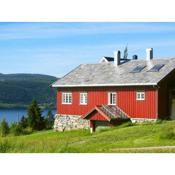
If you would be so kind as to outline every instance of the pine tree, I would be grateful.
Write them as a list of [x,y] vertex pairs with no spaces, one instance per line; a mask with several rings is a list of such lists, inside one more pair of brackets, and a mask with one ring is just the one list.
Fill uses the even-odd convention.
[[0,133],[2,137],[3,135],[3,137],[7,135],[9,132],[9,126],[5,119],[3,119],[0,124]]
[[50,129],[53,128],[54,120],[54,116],[51,110],[49,110],[47,114],[47,117],[45,119],[45,125],[46,129]]
[[22,128],[26,128],[28,126],[28,122],[26,117],[22,116],[22,117],[19,123],[20,124]]
[[126,45],[124,52],[124,54],[123,58],[126,59],[128,58],[128,49]]
[[34,130],[40,130],[44,128],[44,119],[41,115],[41,109],[40,109],[36,100],[33,100],[31,104],[31,106],[30,104],[27,111],[28,115],[27,122],[28,120],[28,126],[32,128]]

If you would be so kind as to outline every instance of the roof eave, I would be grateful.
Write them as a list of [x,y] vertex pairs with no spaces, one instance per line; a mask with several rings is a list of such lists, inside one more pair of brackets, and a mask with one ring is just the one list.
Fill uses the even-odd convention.
[[126,84],[86,84],[72,85],[58,85],[52,84],[52,87],[56,88],[59,87],[108,87],[123,86],[155,86],[158,84],[156,83],[128,83]]

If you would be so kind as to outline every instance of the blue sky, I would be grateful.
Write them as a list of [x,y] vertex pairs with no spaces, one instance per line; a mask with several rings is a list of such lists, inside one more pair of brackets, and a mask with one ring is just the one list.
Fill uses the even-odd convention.
[[145,58],[145,49],[149,47],[154,47],[154,58],[175,57],[175,23],[116,23],[95,23],[38,23],[0,23],[0,73],[36,73],[52,75],[59,77],[63,76],[65,74],[80,64],[89,63],[97,63],[102,56],[113,56],[113,52],[118,49],[123,50],[127,43],[128,47],[129,58],[134,54],[138,54],[140,60]]

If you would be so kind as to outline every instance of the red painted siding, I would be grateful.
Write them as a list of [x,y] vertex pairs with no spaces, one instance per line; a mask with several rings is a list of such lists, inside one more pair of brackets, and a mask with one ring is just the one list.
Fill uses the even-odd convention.
[[[58,91],[57,96],[57,112],[61,114],[65,114],[80,115],[86,114],[88,112],[97,105],[106,104],[107,104],[107,99],[106,90],[100,89],[86,88],[74,88],[72,89],[66,89]],[[61,92],[64,91],[68,91],[72,92],[72,94],[73,100],[71,105],[67,104],[61,104]],[[79,100],[80,96],[80,92],[83,92],[81,91],[88,92],[88,104],[86,105],[80,105],[80,101]]]
[[136,90],[134,89],[129,89],[129,88],[127,89],[118,91],[118,106],[126,112],[132,118],[148,118],[152,119],[157,118],[156,105],[156,90],[154,89],[143,89],[145,92],[145,100],[141,101],[136,100]]
[[102,121],[106,121],[108,120],[104,118],[101,114],[96,111],[92,113],[90,117],[89,117],[92,122],[93,120],[96,121],[97,120]]
[[[148,118],[152,119],[157,118],[157,97],[156,95],[157,93],[155,88],[147,87],[143,87],[141,88],[137,87],[119,88],[105,87],[103,88],[66,88],[58,89],[57,96],[57,113],[61,114],[78,115],[84,115],[97,105],[106,104],[108,103],[108,92],[113,91],[117,92],[117,105],[124,111],[132,118]],[[61,104],[61,93],[64,92],[72,92],[72,97],[73,99],[72,104]],[[84,91],[88,92],[88,104],[86,105],[80,105],[79,99],[79,95],[81,91],[86,92]],[[145,92],[145,100],[143,101],[137,101],[136,98],[136,92],[140,90],[144,90]]]

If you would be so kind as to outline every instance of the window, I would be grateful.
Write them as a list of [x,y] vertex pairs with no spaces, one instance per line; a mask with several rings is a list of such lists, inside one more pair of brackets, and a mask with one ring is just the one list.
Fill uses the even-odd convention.
[[72,104],[72,93],[68,92],[63,92],[62,95],[62,104]]
[[140,91],[136,93],[136,100],[145,100],[145,92],[141,91]]
[[138,73],[142,71],[146,66],[144,65],[140,66],[136,66],[131,72],[132,73]]
[[80,95],[80,104],[82,105],[86,105],[87,103],[87,93],[85,92],[81,92]]
[[152,68],[148,71],[150,72],[159,72],[159,70],[165,65],[163,64],[158,64],[156,65]]
[[116,92],[109,92],[108,95],[108,105],[116,105]]

